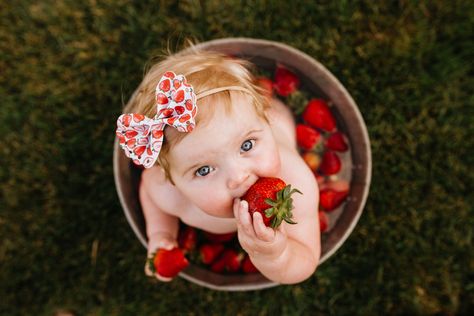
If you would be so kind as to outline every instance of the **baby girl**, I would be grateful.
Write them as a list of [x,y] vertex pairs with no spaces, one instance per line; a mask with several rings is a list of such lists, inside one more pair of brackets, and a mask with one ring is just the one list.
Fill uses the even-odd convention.
[[[170,249],[177,246],[178,229],[180,220],[186,224],[211,233],[227,233],[237,231],[238,239],[242,247],[249,255],[252,262],[263,275],[274,282],[290,284],[300,282],[311,276],[317,267],[320,255],[320,236],[318,218],[318,187],[314,176],[297,151],[294,120],[291,113],[283,103],[270,97],[258,86],[249,70],[250,63],[217,53],[194,50],[190,53],[172,55],[150,68],[137,91],[128,104],[118,122],[117,134],[122,148],[133,161],[144,166],[139,189],[139,196],[146,223],[149,256],[159,248]],[[262,215],[257,212],[250,216],[247,202],[240,199],[259,177],[273,177],[281,179],[303,193],[293,195],[293,220],[298,224],[290,225],[285,222],[275,230],[264,225]],[[155,277],[163,281],[171,280],[155,273]],[[147,275],[152,272],[145,268]]]

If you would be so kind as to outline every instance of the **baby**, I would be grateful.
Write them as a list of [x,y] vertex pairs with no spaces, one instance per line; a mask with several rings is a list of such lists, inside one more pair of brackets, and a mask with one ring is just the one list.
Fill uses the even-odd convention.
[[[318,218],[318,188],[314,175],[297,152],[294,120],[291,113],[283,103],[270,97],[255,84],[255,80],[249,71],[250,63],[217,53],[194,50],[190,53],[172,55],[150,68],[137,91],[124,110],[118,121],[117,135],[126,155],[145,167],[141,177],[139,196],[146,222],[146,231],[148,239],[148,257],[159,248],[171,249],[177,245],[179,219],[186,224],[211,233],[227,233],[237,231],[239,243],[249,255],[252,262],[264,276],[275,282],[289,284],[300,282],[311,276],[317,267],[320,255],[320,236]],[[277,177],[303,192],[293,195],[294,202],[293,219],[298,224],[290,225],[284,222],[275,230],[264,225],[262,217],[259,213],[249,214],[247,201],[239,200],[259,177]],[[171,280],[155,274],[159,280],[167,281]],[[151,276],[151,271],[146,267],[145,272]]]

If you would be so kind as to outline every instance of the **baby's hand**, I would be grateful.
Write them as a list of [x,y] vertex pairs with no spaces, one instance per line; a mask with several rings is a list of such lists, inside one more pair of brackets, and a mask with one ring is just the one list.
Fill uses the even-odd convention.
[[238,199],[234,199],[234,215],[236,219],[238,232],[238,238],[242,247],[249,255],[252,259],[267,260],[273,260],[281,256],[285,249],[287,244],[287,235],[283,225],[281,225],[276,229],[265,226],[262,216],[259,212],[255,212],[252,217],[248,210],[248,202]]
[[159,280],[164,282],[168,282],[172,280],[172,278],[164,277],[158,274],[153,272],[150,268],[149,261],[151,259],[153,263],[153,256],[157,251],[157,250],[161,248],[163,249],[170,250],[177,246],[177,242],[170,236],[158,233],[149,237],[148,245],[147,250],[147,258],[145,266],[145,274],[148,276],[155,276]]

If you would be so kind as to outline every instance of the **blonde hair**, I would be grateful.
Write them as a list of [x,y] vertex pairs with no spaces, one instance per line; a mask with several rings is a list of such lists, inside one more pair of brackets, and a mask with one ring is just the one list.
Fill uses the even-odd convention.
[[[253,100],[253,104],[258,115],[266,120],[265,111],[269,103],[262,88],[255,83],[255,79],[249,70],[253,67],[249,62],[224,55],[220,53],[199,50],[192,46],[184,53],[172,54],[161,61],[151,66],[137,89],[125,107],[123,112],[143,114],[149,117],[154,117],[156,113],[155,88],[165,71],[172,71],[177,74],[181,74],[185,76],[188,83],[192,85],[197,96],[198,113],[195,119],[197,126],[206,122],[212,115],[217,104],[225,107],[226,113],[230,113],[232,108],[231,93],[245,93],[240,91],[234,91],[224,90],[199,99],[199,94],[204,93],[212,89],[234,86],[241,87],[248,91]],[[165,128],[165,137],[158,161],[165,171],[167,178],[172,182],[169,170],[170,166],[167,156],[173,144],[178,142],[189,133],[169,133],[169,128]]]

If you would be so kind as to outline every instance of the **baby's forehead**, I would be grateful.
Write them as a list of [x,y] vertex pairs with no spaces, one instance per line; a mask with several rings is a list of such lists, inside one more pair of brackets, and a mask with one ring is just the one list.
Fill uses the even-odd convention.
[[210,154],[213,152],[218,152],[222,149],[239,143],[247,135],[254,131],[261,130],[264,128],[265,121],[259,117],[252,105],[244,105],[232,107],[232,111],[228,114],[223,108],[216,109],[212,116],[208,117],[208,120],[197,122],[195,129],[183,137],[183,139],[174,145],[172,151],[174,155],[182,156],[189,154],[193,156],[202,153]]
[[227,93],[220,93],[206,97],[198,101],[198,112],[196,118],[196,124],[203,126],[210,124],[224,117],[232,119],[238,119],[245,115],[250,117],[258,115],[253,97],[251,95],[237,91],[224,91]]

